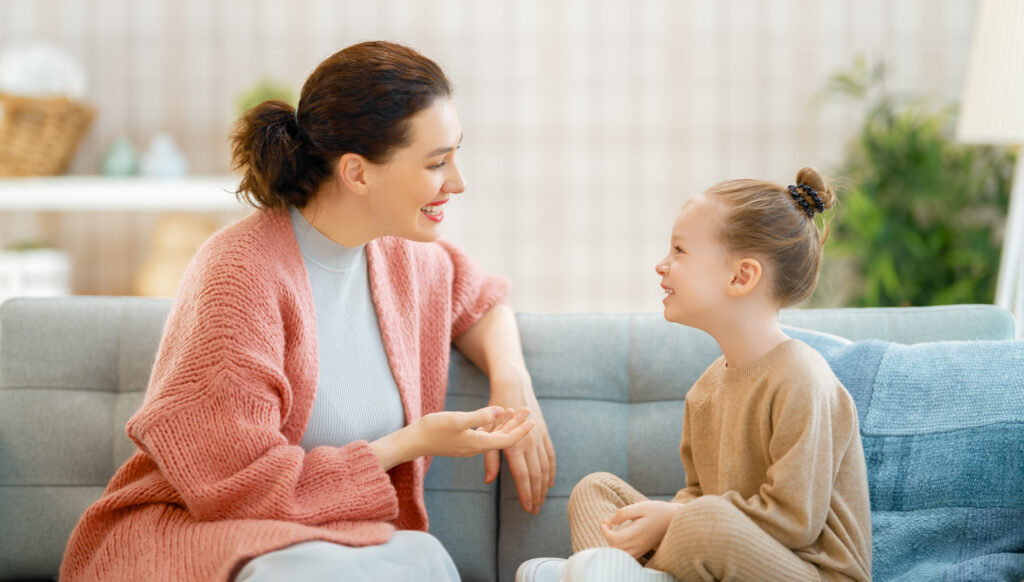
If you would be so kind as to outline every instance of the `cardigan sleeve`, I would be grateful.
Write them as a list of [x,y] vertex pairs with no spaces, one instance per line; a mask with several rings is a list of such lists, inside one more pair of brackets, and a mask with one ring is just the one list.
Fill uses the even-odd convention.
[[[320,447],[308,452],[296,444],[290,444],[282,429],[293,407],[291,385],[286,370],[289,342],[295,342],[297,313],[262,277],[235,266],[228,277],[198,278],[178,299],[167,324],[144,407],[128,422],[127,432],[144,453],[149,454],[196,520],[271,519],[315,525],[336,521],[366,520],[391,521],[398,516],[398,498],[392,482],[365,441],[354,442],[340,448]],[[314,359],[298,364],[316,365]]]
[[198,520],[251,519],[273,519],[313,525],[334,521],[370,520],[390,521],[398,517],[397,494],[366,441],[357,441],[340,448],[318,447],[307,453],[299,445],[290,445],[275,425],[280,417],[280,407],[270,400],[240,395],[237,387],[247,382],[238,372],[223,367],[210,382],[219,395],[200,400],[172,415],[162,417],[151,426],[137,432],[137,442],[155,461],[163,474],[182,497],[188,510]]
[[509,285],[506,278],[486,275],[481,271],[474,261],[453,243],[443,240],[437,241],[447,253],[454,268],[452,284],[452,338],[457,337],[467,330],[492,307],[505,301]]

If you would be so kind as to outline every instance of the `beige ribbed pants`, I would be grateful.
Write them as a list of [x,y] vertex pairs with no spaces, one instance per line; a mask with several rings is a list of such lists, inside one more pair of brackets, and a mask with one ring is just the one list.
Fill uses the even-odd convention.
[[[767,581],[818,582],[821,576],[815,566],[801,559],[753,522],[733,505],[717,496],[707,495],[681,505],[657,551],[646,563],[647,567],[670,573],[682,582],[697,581]],[[599,524],[624,506],[648,499],[621,479],[609,473],[592,473],[581,480],[572,491],[568,507],[568,514],[574,551],[608,546]]]

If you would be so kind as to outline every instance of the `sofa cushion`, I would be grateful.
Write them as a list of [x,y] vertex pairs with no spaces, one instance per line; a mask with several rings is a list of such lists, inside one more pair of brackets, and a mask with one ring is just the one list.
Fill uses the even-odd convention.
[[1024,574],[1024,341],[941,342],[907,345],[871,340],[853,343],[835,337],[802,330],[788,330],[791,334],[821,351],[856,402],[868,470],[873,526],[873,574],[876,580],[1019,580]]

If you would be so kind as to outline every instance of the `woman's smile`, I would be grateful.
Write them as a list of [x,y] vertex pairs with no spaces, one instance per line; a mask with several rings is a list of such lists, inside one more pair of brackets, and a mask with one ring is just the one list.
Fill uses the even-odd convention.
[[449,199],[445,199],[440,201],[435,202],[425,205],[419,211],[430,220],[437,222],[441,222],[444,218],[443,205],[447,203]]

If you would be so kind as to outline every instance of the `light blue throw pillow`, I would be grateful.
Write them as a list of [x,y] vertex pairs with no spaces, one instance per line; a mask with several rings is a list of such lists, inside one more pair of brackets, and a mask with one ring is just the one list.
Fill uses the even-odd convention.
[[867,465],[872,513],[873,553],[873,578],[880,581],[1020,581],[1024,575],[1024,340],[943,342],[908,345],[872,340],[850,342],[840,337],[789,327],[786,333],[811,345],[823,355],[856,402]]

